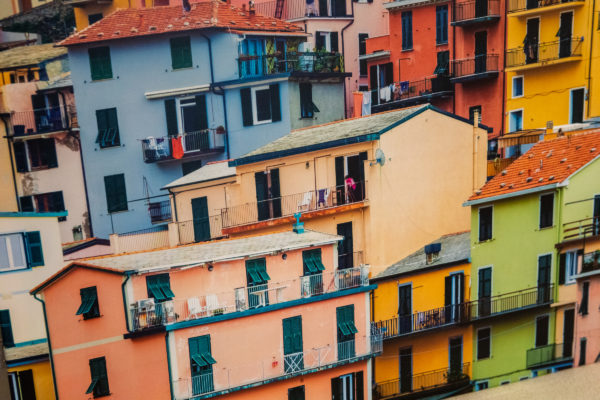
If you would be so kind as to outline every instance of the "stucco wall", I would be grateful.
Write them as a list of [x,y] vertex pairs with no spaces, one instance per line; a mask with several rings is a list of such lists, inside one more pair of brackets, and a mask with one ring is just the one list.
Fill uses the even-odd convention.
[[321,83],[317,81],[312,82],[312,100],[319,110],[319,112],[315,112],[313,118],[301,118],[300,92],[298,82],[290,82],[289,87],[289,95],[290,125],[292,130],[295,129],[343,119],[345,115],[344,104],[341,100],[344,96],[342,84],[336,83]]

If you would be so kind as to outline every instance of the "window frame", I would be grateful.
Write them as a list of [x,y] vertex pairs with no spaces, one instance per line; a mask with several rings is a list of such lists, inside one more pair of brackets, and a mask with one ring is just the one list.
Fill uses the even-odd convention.
[[312,83],[308,82],[300,82],[298,86],[300,94],[300,119],[312,119],[315,117],[315,113],[320,111],[313,101],[312,88]]
[[171,287],[170,282],[170,273],[159,273],[161,274],[146,275],[146,286],[148,298],[153,298],[156,303],[160,303],[170,301],[174,299],[175,295]]
[[585,119],[586,111],[586,96],[588,92],[588,91],[585,86],[581,87],[577,87],[569,89],[569,124],[574,124],[580,122],[574,122],[573,119],[573,94],[574,92],[579,90],[583,90],[583,99],[582,116],[583,114],[582,123]]
[[[253,126],[271,123],[273,122],[273,114],[272,109],[273,105],[271,103],[271,90],[269,85],[263,85],[250,88],[252,107]],[[258,120],[258,114],[256,92],[259,91],[265,91],[269,93],[269,100],[270,118],[267,120]]]
[[[524,112],[524,108],[520,108],[518,109],[510,110],[508,114],[508,119],[509,119],[508,123],[509,129],[509,133],[522,131],[523,130]],[[511,123],[512,119],[511,116],[515,113],[519,113],[521,114],[520,121],[520,127],[517,129],[511,129]]]
[[[555,196],[554,192],[549,192],[551,193],[546,193],[539,195],[539,219],[538,228],[541,230],[554,227],[554,223],[555,201]],[[550,219],[550,224],[542,226],[542,222],[545,220],[544,216],[547,217],[549,216],[543,214],[544,211],[543,206],[543,199],[549,197],[547,196],[552,196],[552,201],[551,205],[552,207],[551,212],[549,217]],[[549,210],[545,210],[546,212]]]
[[[6,268],[0,266],[0,273],[18,271],[29,269],[30,265],[28,257],[27,241],[24,233],[20,232],[12,232],[10,233],[4,233],[0,234],[0,239],[4,239],[4,243],[6,244],[7,256],[9,266]],[[16,245],[18,245],[21,250],[22,260],[23,258],[24,264],[21,266],[14,266],[14,259],[12,239],[6,240],[10,237],[20,237],[20,243]]]
[[[551,324],[550,318],[550,314],[542,314],[536,316],[535,321],[534,347],[534,348],[538,348],[548,346],[550,342],[550,327],[551,329],[550,322]],[[547,320],[545,344],[538,345],[537,341],[538,337],[538,322],[540,319],[544,319],[544,318]]]
[[[100,149],[105,149],[117,147],[121,146],[120,136],[120,132],[118,120],[118,113],[116,107],[110,107],[112,108],[99,109],[95,110],[96,116],[97,129],[98,131],[95,143],[97,143]],[[114,140],[110,140],[111,144],[105,144],[107,137],[110,133],[109,130],[115,130]],[[116,126],[108,127],[108,122],[110,119],[110,113],[114,112],[114,121]],[[106,120],[102,122],[106,124],[107,128],[101,130],[101,118]]]
[[[359,56],[361,55],[365,55],[366,53],[366,41],[369,37],[369,33],[358,33],[359,52]],[[367,60],[359,60],[359,77],[367,77],[368,75],[368,65]],[[365,43],[362,46],[361,43]],[[363,52],[363,48],[364,46],[364,50]]]
[[[413,50],[414,45],[413,40],[413,32],[412,15],[412,11],[408,10],[401,13],[401,29],[402,39],[401,37],[402,45],[402,51],[409,51]],[[404,37],[407,33],[406,38]],[[406,22],[406,27],[404,26]]]
[[[489,205],[485,206],[482,206],[478,207],[478,242],[480,243],[489,241],[494,239],[493,238],[494,214],[494,205]],[[481,219],[481,210],[483,209],[491,209],[489,236],[490,237],[483,238],[482,240],[481,226],[482,228]]]
[[[2,335],[3,342],[3,346],[7,348],[13,347],[15,346],[13,329],[12,328],[12,321],[10,317],[10,309],[2,309],[0,312],[6,315],[7,322],[3,324],[0,324],[0,330],[0,335]],[[6,339],[4,334],[6,330]],[[1,323],[2,318],[0,318],[0,323]],[[10,340],[7,339],[10,337]]]
[[[93,393],[93,398],[97,398],[111,395],[110,388],[108,380],[108,375],[106,365],[106,359],[104,356],[95,358],[89,360],[89,365],[91,378],[91,382],[86,393],[87,394]],[[106,391],[102,391],[101,393],[97,393],[98,382],[102,381],[100,380],[105,381],[105,385]],[[99,371],[94,369],[93,365],[101,362],[103,365],[103,371]],[[97,380],[96,384],[93,382]]]
[[[325,267],[322,261],[322,250],[323,249],[319,248],[302,251],[303,269],[303,276],[317,275],[325,271]],[[307,259],[314,262],[313,267],[315,270],[311,270],[310,265],[310,261],[308,264],[306,261]]]
[[[492,357],[492,331],[491,326],[485,326],[487,327],[482,327],[477,329],[476,342],[476,356],[477,361],[491,359]],[[479,335],[482,330],[488,330],[489,333],[487,339],[488,340],[487,357],[480,357],[479,351],[480,347],[480,340]]]
[[[483,380],[475,383],[474,387],[475,389],[475,391],[479,391],[488,389],[489,387],[489,380]],[[485,387],[480,387],[480,385],[485,385]]]
[[[76,315],[82,315],[84,320],[86,320],[100,317],[99,300],[97,290],[97,286],[90,286],[92,287],[81,288],[80,290],[81,304]],[[78,312],[84,308],[84,302],[86,302],[84,294],[89,294],[93,292],[94,300],[89,306],[89,310],[86,312]]]
[[[574,284],[576,281],[575,277],[578,273],[579,255],[579,250],[571,250],[565,252],[565,280],[564,285]],[[573,267],[573,265],[569,265],[569,257],[574,261],[574,272],[570,273],[569,267]]]
[[[524,75],[517,75],[512,77],[511,84],[511,96],[513,99],[516,98],[520,98],[524,97]],[[515,95],[515,81],[517,80],[520,79],[521,81],[521,94],[519,95]]]
[[590,281],[584,281],[583,283],[582,281],[581,296],[581,300],[579,304],[578,311],[578,312],[582,317],[588,315],[589,313],[589,291]]

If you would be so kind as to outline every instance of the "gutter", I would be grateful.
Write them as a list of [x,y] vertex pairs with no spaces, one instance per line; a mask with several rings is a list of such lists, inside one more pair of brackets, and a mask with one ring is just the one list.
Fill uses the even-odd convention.
[[170,350],[168,341],[169,339],[169,332],[168,330],[165,334],[165,339],[166,351],[168,370],[168,377],[169,381],[170,395],[172,400],[175,400],[174,392],[173,388],[172,373],[171,363],[170,356]]
[[9,136],[9,128],[7,123],[3,115],[1,118],[3,123],[4,123],[7,140],[7,143],[9,151],[9,155],[11,166],[11,170],[14,189],[15,193],[17,208],[18,212],[22,211],[19,198],[16,180],[14,162],[12,152],[11,140]]
[[[342,56],[344,59],[344,65],[346,59],[345,55],[344,36],[344,31],[354,23],[354,4],[355,0],[351,1],[351,13],[352,19],[347,25],[342,28],[341,33]],[[348,118],[347,111],[347,102],[346,83],[346,79],[344,79],[344,112],[345,118]]]
[[542,186],[514,192],[500,195],[467,201],[462,206],[470,206],[502,200],[510,198],[517,197],[540,192],[546,190],[555,189],[559,187],[566,186],[559,183],[547,185]]
[[130,328],[128,315],[129,315],[127,306],[125,290],[125,286],[130,277],[130,273],[126,271],[126,277],[121,286],[123,302],[125,318],[126,326],[128,333],[133,333],[133,332]]
[[55,374],[55,368],[54,364],[53,355],[48,325],[46,309],[45,301],[37,297],[37,293],[33,294],[34,299],[42,303],[43,312],[44,318],[44,323],[47,337],[47,341],[49,352],[49,356],[51,367],[52,376],[53,384],[54,388],[55,400],[59,400],[59,397],[57,388],[57,384]]
[[[83,153],[82,148],[80,135],[74,135],[78,141],[81,165],[85,196],[87,211],[88,211],[87,220],[88,220],[90,237],[94,237],[93,231],[92,220],[90,213],[90,206],[87,182],[83,157]],[[73,132],[71,128],[69,128],[69,132]]]

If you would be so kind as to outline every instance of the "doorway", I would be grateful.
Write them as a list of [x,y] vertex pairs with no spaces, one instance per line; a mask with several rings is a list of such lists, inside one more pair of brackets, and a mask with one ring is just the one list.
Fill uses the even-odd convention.
[[353,243],[352,222],[345,222],[337,225],[337,234],[344,238],[338,242],[338,269],[346,269],[354,267],[353,250]]
[[569,12],[565,12],[560,15],[559,42],[559,58],[562,58],[571,56],[571,39],[572,33],[573,15],[573,11]]
[[487,31],[475,32],[475,73],[482,73],[486,71],[487,45]]
[[194,237],[194,241],[197,242],[210,240],[211,236],[210,231],[210,223],[207,202],[207,197],[202,197],[198,198],[195,198],[191,200],[192,206],[193,221]]

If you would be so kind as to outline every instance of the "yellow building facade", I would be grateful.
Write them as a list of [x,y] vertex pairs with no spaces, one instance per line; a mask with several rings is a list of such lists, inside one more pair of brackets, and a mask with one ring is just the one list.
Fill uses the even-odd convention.
[[506,59],[506,100],[505,119],[508,132],[561,126],[584,121],[592,117],[600,115],[600,103],[596,97],[600,87],[597,76],[600,72],[598,61],[600,36],[598,28],[598,11],[600,7],[600,0],[582,0],[567,2],[558,1],[510,0],[507,4]]

